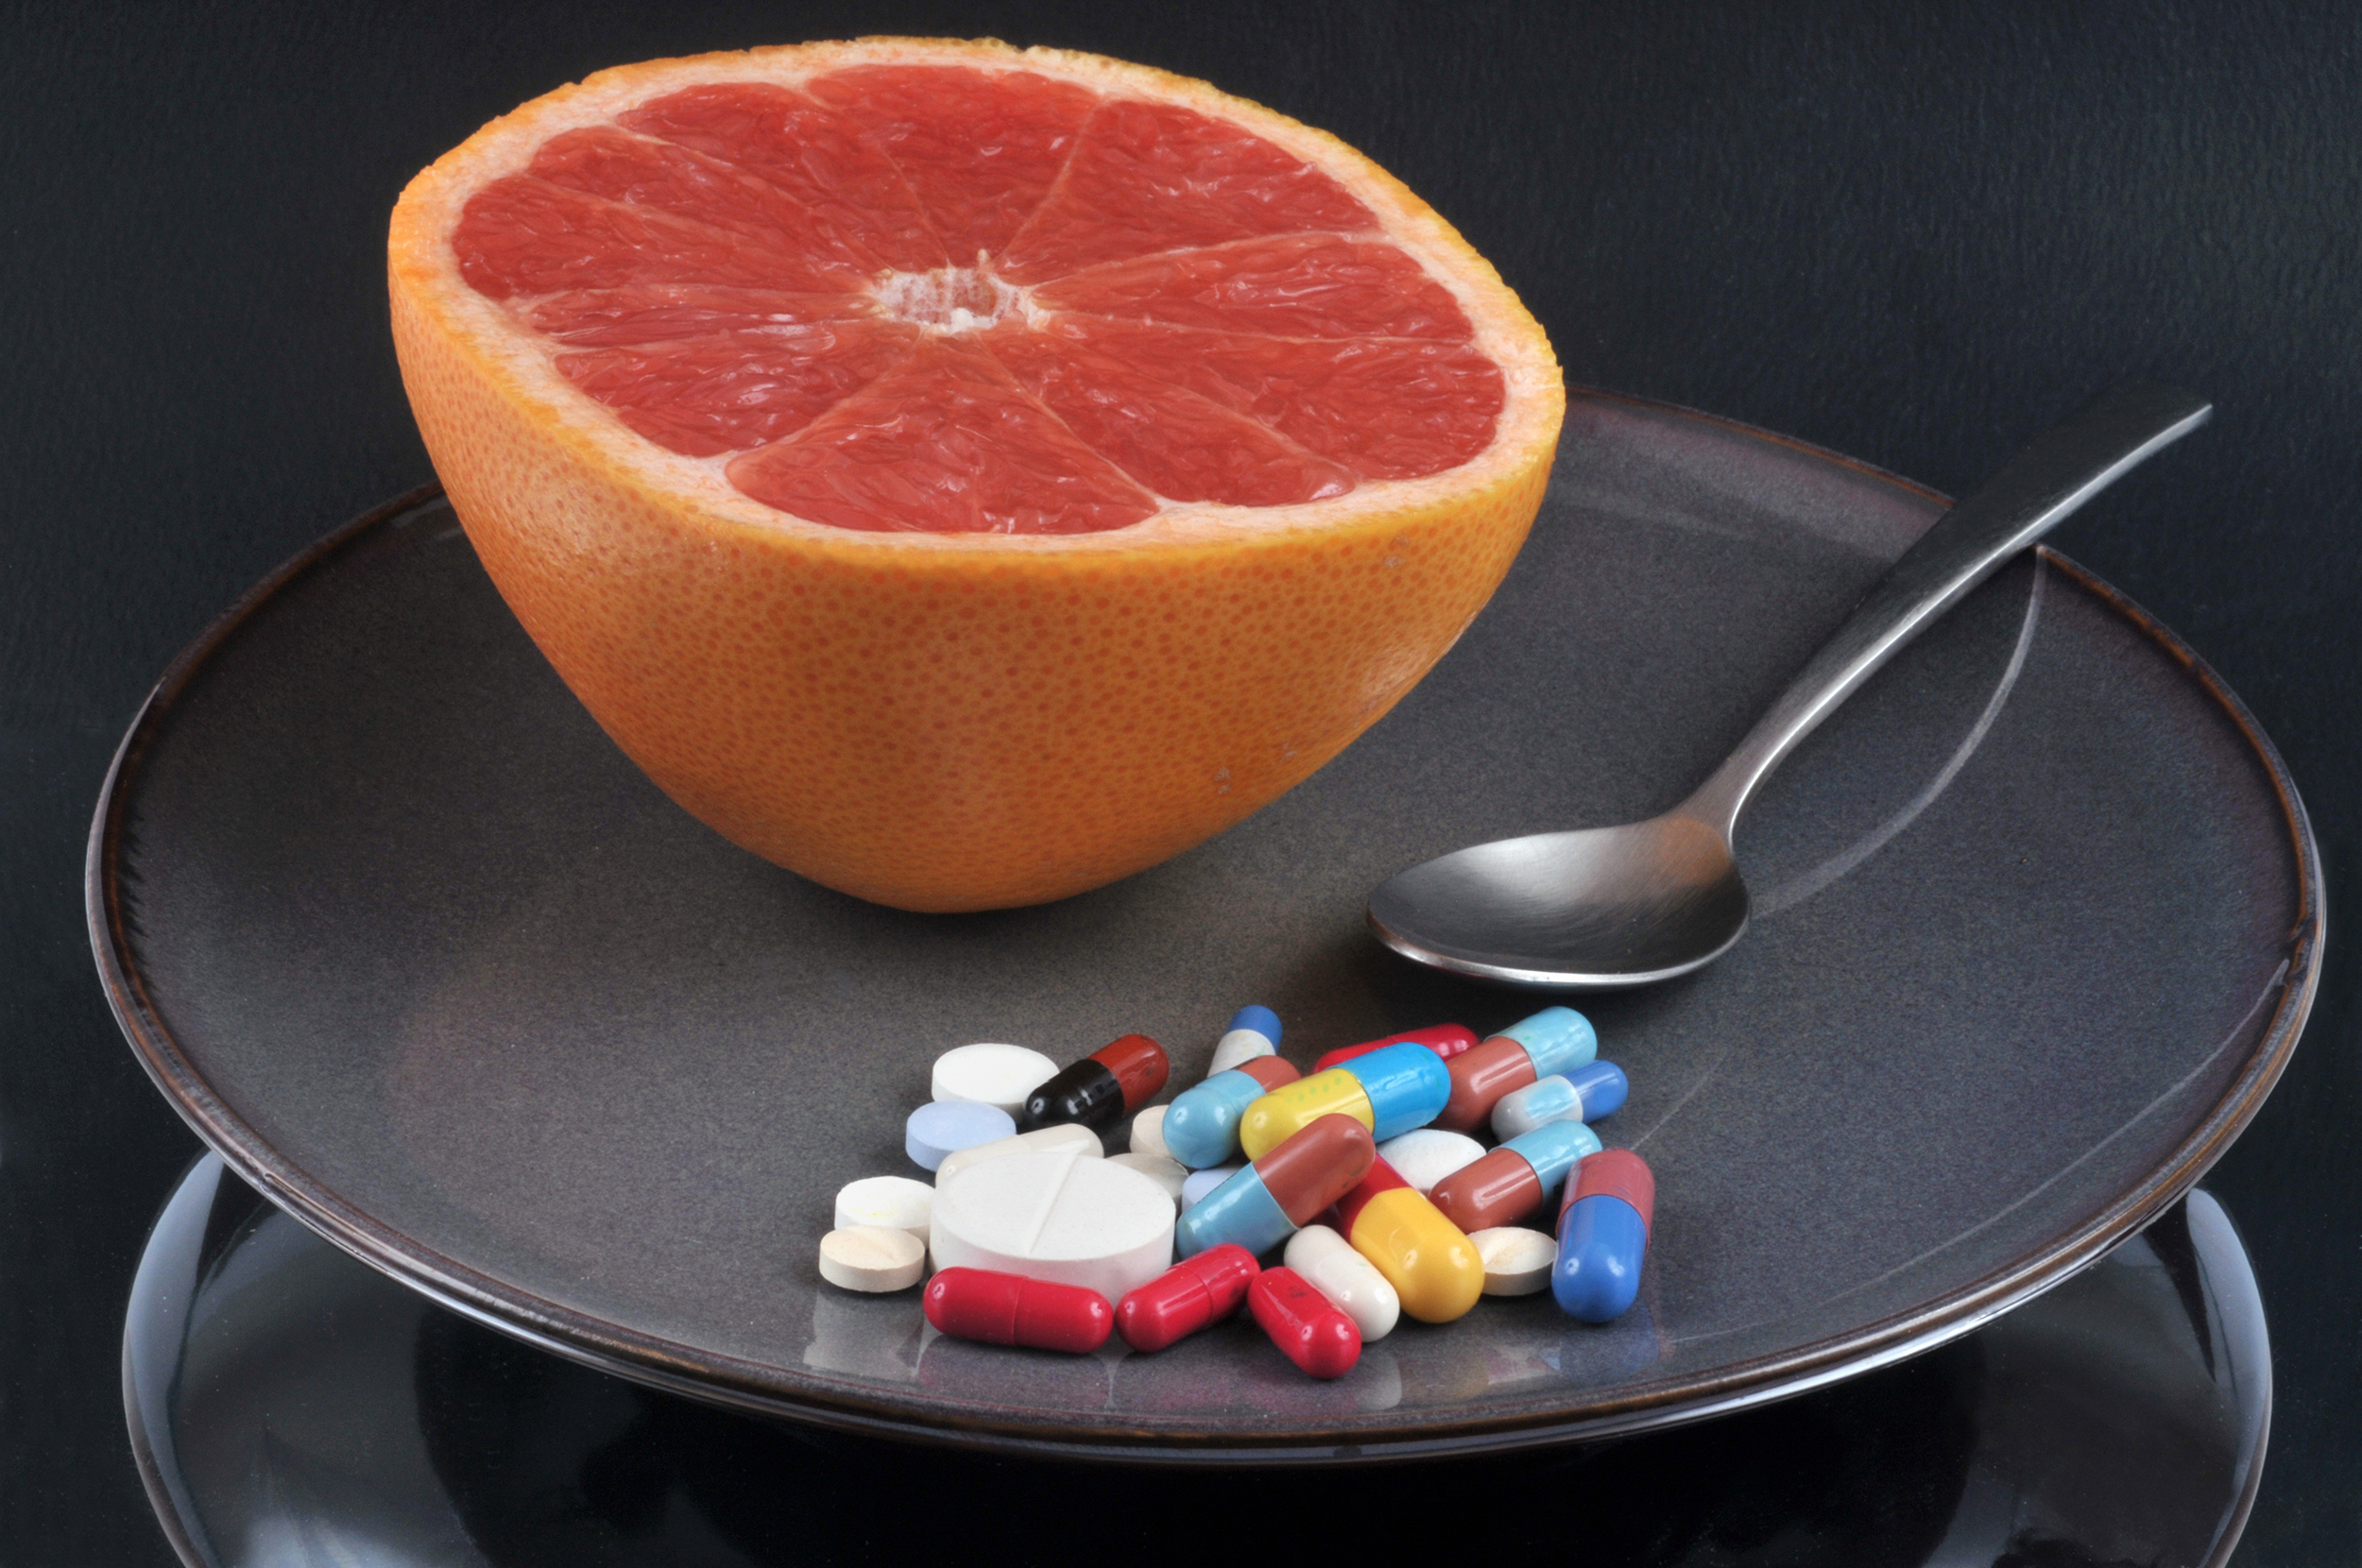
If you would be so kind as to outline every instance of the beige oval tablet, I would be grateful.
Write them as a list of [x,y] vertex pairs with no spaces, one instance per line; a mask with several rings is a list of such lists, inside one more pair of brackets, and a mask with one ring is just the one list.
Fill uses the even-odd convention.
[[822,1237],[819,1249],[819,1271],[826,1281],[847,1289],[875,1293],[897,1291],[917,1284],[925,1271],[926,1249],[906,1230],[877,1226],[858,1226],[830,1231]]
[[1547,1287],[1556,1255],[1556,1242],[1545,1233],[1520,1227],[1494,1227],[1474,1232],[1468,1239],[1476,1246],[1484,1268],[1483,1294],[1501,1296],[1519,1296],[1539,1292]]
[[937,1269],[964,1265],[1096,1289],[1111,1303],[1162,1272],[1171,1264],[1176,1206],[1161,1186],[1137,1169],[1073,1153],[1032,1151],[1007,1155],[969,1167],[936,1193],[930,1247]]
[[1420,1128],[1397,1136],[1378,1146],[1378,1155],[1409,1185],[1425,1196],[1444,1178],[1482,1157],[1486,1151],[1482,1144],[1468,1135],[1436,1128]]
[[1171,1158],[1171,1152],[1163,1138],[1162,1128],[1169,1106],[1155,1105],[1141,1110],[1133,1117],[1128,1133],[1128,1148],[1131,1152]]

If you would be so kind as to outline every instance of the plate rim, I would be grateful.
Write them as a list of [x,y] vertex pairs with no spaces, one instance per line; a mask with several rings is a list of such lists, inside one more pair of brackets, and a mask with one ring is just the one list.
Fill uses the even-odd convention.
[[[464,1317],[579,1363],[693,1398],[871,1437],[1072,1458],[1190,1465],[1286,1461],[1327,1465],[1471,1455],[1624,1434],[1701,1420],[1806,1391],[1897,1362],[1960,1337],[2073,1274],[2148,1224],[2193,1187],[2258,1113],[2301,1037],[2319,988],[2327,921],[2319,846],[2286,764],[2240,699],[2180,637],[2114,587],[2055,551],[2037,546],[2039,555],[2158,645],[2221,708],[2265,767],[2290,835],[2299,897],[2279,1003],[2247,1065],[2203,1120],[2147,1176],[2074,1231],[2026,1253],[1944,1297],[1829,1337],[1697,1376],[1638,1388],[1575,1416],[1498,1414],[1461,1419],[1431,1411],[1397,1438],[1280,1428],[1214,1435],[1108,1426],[1081,1437],[1045,1436],[1042,1424],[952,1409],[926,1421],[854,1389],[780,1388],[765,1364],[643,1333],[548,1302],[440,1253],[355,1207],[281,1155],[219,1099],[149,1004],[133,952],[121,861],[123,816],[132,784],[163,720],[221,647],[261,606],[376,530],[446,499],[440,484],[426,484],[368,511],[288,558],[221,612],[175,657],[137,710],[111,759],[95,806],[85,859],[83,900],[93,952],[111,1014],[151,1080],[192,1129],[234,1172],[331,1243]],[[1943,505],[1942,493],[1867,463],[1781,434],[1665,401],[1573,385],[1567,397],[1675,417],[1812,457]]]

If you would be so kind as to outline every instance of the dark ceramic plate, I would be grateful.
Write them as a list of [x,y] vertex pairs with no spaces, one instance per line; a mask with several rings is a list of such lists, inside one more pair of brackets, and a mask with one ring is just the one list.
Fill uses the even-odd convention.
[[899,1129],[939,1050],[971,1039],[1020,1040],[1068,1059],[1135,1029],[1167,1041],[1190,1083],[1232,1009],[1255,999],[1279,1011],[1291,1057],[1442,1018],[1498,1028],[1535,998],[1422,971],[1382,951],[1361,926],[1367,891],[1398,867],[1480,839],[1647,816],[1702,778],[1855,598],[1940,508],[1931,494],[1823,452],[1678,410],[1592,395],[1573,400],[1557,480],[1522,560],[1459,649],[1363,741],[1257,818],[1157,869],[1055,907],[969,917],[910,916],[828,893],[737,850],[674,808],[605,740],[514,625],[438,496],[414,495],[334,536],[258,588],[177,662],[126,740],[94,824],[88,888],[94,946],[118,1018],[155,1079],[231,1167],[338,1244],[452,1306],[551,1349],[675,1389],[858,1431],[1130,1457],[1377,1457],[1629,1431],[1791,1393],[1927,1349],[2067,1276],[2171,1204],[2250,1119],[2292,1049],[2316,984],[2322,930],[2318,856],[2285,770],[2238,704],[2168,633],[2061,557],[2025,558],[1903,655],[1795,756],[1751,811],[1738,844],[1758,918],[1735,952],[1690,980],[1585,1003],[1635,1093],[1601,1133],[1650,1156],[1662,1194],[1641,1303],[1613,1328],[1575,1325],[1544,1297],[1489,1303],[1449,1328],[1405,1325],[1332,1385],[1305,1381],[1245,1322],[1152,1356],[1005,1352],[933,1337],[911,1294],[856,1298],[817,1281],[813,1251],[844,1181],[904,1167]]
[[[181,1182],[144,1251],[124,1324],[124,1393],[132,1448],[160,1520],[191,1568],[276,1568],[289,1562],[367,1562],[370,1568],[628,1568],[632,1565],[894,1562],[917,1558],[911,1517],[844,1500],[877,1496],[881,1476],[915,1476],[937,1517],[955,1520],[960,1564],[1165,1560],[1171,1509],[1061,1506],[1055,1501],[1155,1479],[1050,1458],[939,1453],[766,1422],[635,1387],[466,1323],[327,1246],[204,1156]],[[1584,1568],[2087,1568],[2141,1563],[2216,1568],[2232,1555],[2261,1477],[2271,1407],[2270,1345],[2251,1270],[2227,1214],[2201,1189],[2062,1287],[1926,1355],[1762,1409],[1627,1440],[1326,1474],[1309,1510],[1299,1470],[1249,1463],[1202,1477],[1266,1556],[1375,1562],[1401,1558],[1404,1486],[1440,1496],[1548,1499],[1548,1507],[1496,1509],[1483,1537],[1489,1560],[1562,1562],[1576,1520]]]

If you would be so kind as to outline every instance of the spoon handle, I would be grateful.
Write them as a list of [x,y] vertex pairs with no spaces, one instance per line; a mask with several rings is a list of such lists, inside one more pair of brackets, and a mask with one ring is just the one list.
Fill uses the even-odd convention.
[[1724,763],[1677,810],[1720,827],[1726,840],[1754,790],[1789,752],[1896,652],[2003,564],[2126,472],[2209,418],[2212,404],[2174,388],[2146,383],[2119,385],[2027,446],[1975,492],[1950,508],[1902,555],[1810,660]]

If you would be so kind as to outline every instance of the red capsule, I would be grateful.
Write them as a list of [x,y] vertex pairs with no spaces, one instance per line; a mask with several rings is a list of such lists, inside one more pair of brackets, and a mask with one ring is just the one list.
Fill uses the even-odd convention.
[[951,1267],[935,1272],[923,1293],[923,1310],[928,1321],[945,1334],[984,1342],[1087,1354],[1104,1345],[1114,1324],[1114,1310],[1102,1294],[1088,1288],[967,1267]]
[[1090,1059],[1099,1062],[1114,1075],[1121,1086],[1124,1113],[1136,1111],[1162,1090],[1170,1074],[1169,1059],[1163,1048],[1150,1037],[1136,1033],[1124,1035],[1091,1053]]
[[1444,1024],[1424,1029],[1388,1035],[1361,1044],[1336,1048],[1318,1057],[1311,1071],[1316,1073],[1394,1044],[1409,1042],[1426,1045],[1446,1063],[1476,1046],[1477,1038],[1473,1031],[1457,1024]]
[[1292,1269],[1278,1267],[1263,1270],[1253,1282],[1248,1293],[1251,1314],[1271,1338],[1303,1372],[1316,1378],[1335,1378],[1353,1369],[1361,1351],[1361,1337],[1353,1321]]
[[1231,1316],[1244,1301],[1260,1270],[1256,1258],[1242,1247],[1225,1242],[1182,1261],[1160,1276],[1128,1292],[1115,1307],[1115,1328],[1129,1347],[1142,1353],[1155,1352]]

